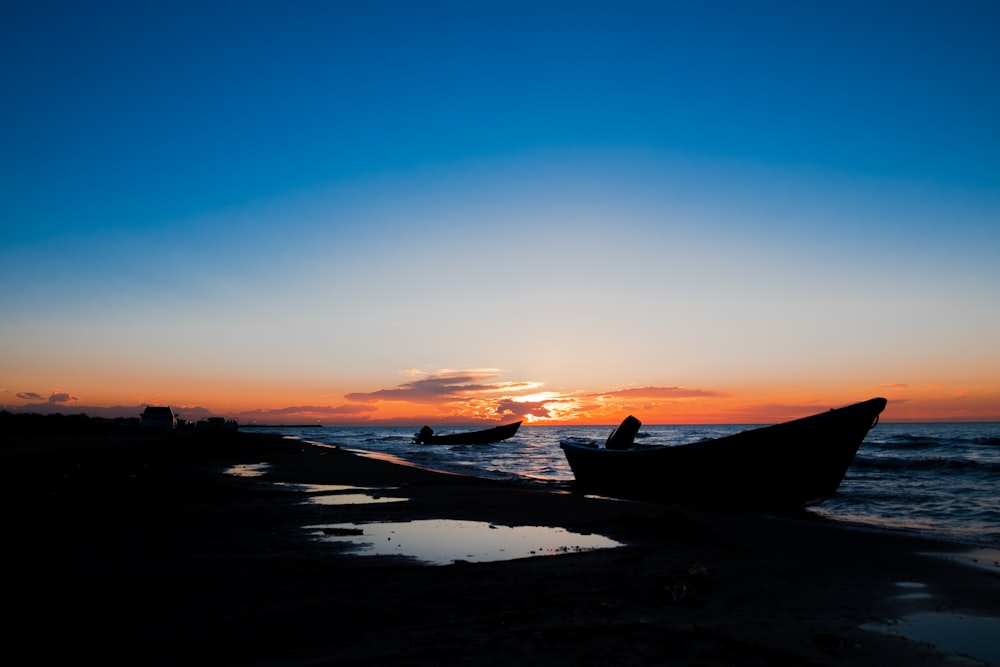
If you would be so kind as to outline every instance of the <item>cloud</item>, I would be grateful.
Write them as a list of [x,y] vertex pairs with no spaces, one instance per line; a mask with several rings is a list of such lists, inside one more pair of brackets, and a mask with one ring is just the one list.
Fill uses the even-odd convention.
[[335,417],[333,416],[355,415],[373,412],[378,408],[371,405],[356,405],[322,406],[304,405],[306,406],[293,406],[271,409],[258,409],[242,413],[242,418],[269,420],[276,418],[293,417],[302,417],[317,418],[325,416]]
[[659,399],[682,398],[723,398],[729,395],[725,393],[716,391],[673,386],[674,387],[646,387],[630,388],[605,392],[597,395],[603,396],[629,398],[655,398]]
[[53,390],[51,394],[47,399],[42,395],[35,392],[17,392],[17,397],[24,400],[35,401],[46,400],[50,404],[59,405],[79,401],[79,397],[74,396],[68,393],[57,390]]
[[542,391],[543,383],[534,381],[499,381],[501,370],[489,368],[458,370],[447,369],[431,372],[409,369],[402,372],[405,381],[396,386],[369,392],[355,392],[344,395],[349,401],[373,405],[383,402],[410,403],[438,407],[440,417],[489,421],[517,419],[526,419],[531,422],[564,421],[592,418],[614,420],[616,411],[620,411],[626,402],[643,404],[626,409],[655,410],[660,402],[693,398],[724,398],[730,394],[711,390],[673,386],[656,386],[634,387],[595,393],[565,393]]
[[[513,393],[533,390],[539,387],[541,383],[535,382],[485,382],[499,376],[499,371],[492,369],[474,369],[465,371],[441,371],[424,378],[404,383],[394,388],[383,389],[370,392],[353,392],[345,396],[348,400],[360,402],[393,401],[421,403],[436,403],[445,400],[461,400],[483,394],[498,393]],[[407,375],[412,375],[413,371],[407,371]]]
[[576,400],[569,397],[555,396],[549,398],[525,401],[514,398],[504,398],[495,403],[494,410],[498,416],[524,418],[529,415],[539,420],[564,418],[567,414],[579,411],[579,406]]

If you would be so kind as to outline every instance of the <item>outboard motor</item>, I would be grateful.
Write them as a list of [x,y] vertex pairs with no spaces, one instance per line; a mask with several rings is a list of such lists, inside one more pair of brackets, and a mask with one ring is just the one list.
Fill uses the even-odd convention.
[[605,444],[605,448],[611,450],[622,450],[632,448],[635,438],[641,425],[641,421],[629,414],[621,423],[610,435]]

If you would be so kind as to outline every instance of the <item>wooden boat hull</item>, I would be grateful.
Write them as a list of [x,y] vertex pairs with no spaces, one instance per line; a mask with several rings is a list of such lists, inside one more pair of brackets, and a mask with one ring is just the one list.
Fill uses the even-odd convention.
[[457,433],[438,435],[432,435],[424,437],[418,434],[416,442],[422,444],[488,444],[502,441],[514,436],[522,422],[519,421],[512,423],[484,430],[462,433]]
[[665,503],[690,503],[752,509],[791,509],[819,503],[835,493],[867,433],[876,423],[887,402],[883,397],[776,425],[747,430],[730,436],[684,445],[613,450],[570,443],[560,443],[580,490],[615,497]]

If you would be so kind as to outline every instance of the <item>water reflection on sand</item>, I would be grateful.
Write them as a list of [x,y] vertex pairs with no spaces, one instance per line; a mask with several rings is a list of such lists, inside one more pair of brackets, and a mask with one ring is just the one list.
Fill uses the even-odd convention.
[[394,491],[395,487],[361,487],[349,485],[277,483],[273,486],[306,494],[304,502],[310,504],[331,506],[405,502],[407,498],[388,496],[382,494],[387,491]]
[[255,464],[241,464],[230,467],[223,472],[225,474],[237,477],[249,478],[260,477],[267,473],[271,464],[263,463],[257,463]]
[[573,533],[562,528],[541,526],[505,526],[484,522],[437,519],[402,522],[333,524],[306,526],[312,537],[317,540],[350,543],[358,555],[385,555],[410,557],[428,565],[443,565],[458,561],[481,562],[512,559],[618,547],[620,543],[600,535]]
[[[978,616],[955,612],[933,611],[920,611],[902,615],[898,618],[887,620],[881,623],[871,623],[860,625],[861,629],[872,632],[895,634],[936,646],[940,651],[976,661],[991,664],[1000,664],[1000,642],[995,638],[1000,637],[1000,617]],[[950,553],[928,553],[924,555],[946,558],[960,564],[996,571],[999,555],[995,549],[981,549],[964,552]],[[908,602],[932,600],[934,596],[925,582],[899,581],[895,585],[901,592],[893,598],[902,602]]]
[[374,504],[383,503],[406,502],[407,498],[390,497],[357,493],[338,493],[336,494],[319,494],[309,496],[306,502],[311,504],[332,506],[343,505]]
[[882,624],[866,624],[861,626],[863,630],[896,634],[915,640],[932,644],[940,651],[991,664],[1000,664],[1000,642],[996,641],[1000,633],[1000,618],[972,616],[958,613],[922,612],[904,616],[896,620]]

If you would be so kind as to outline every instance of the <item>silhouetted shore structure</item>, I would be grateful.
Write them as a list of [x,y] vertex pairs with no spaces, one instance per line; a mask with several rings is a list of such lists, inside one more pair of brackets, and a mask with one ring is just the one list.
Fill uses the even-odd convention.
[[147,406],[140,415],[140,430],[154,432],[172,431],[176,426],[176,418],[172,409],[168,406]]
[[[520,484],[440,473],[272,435],[238,432],[228,437],[194,437],[194,431],[163,438],[124,428],[101,433],[108,423],[76,417],[43,418],[1,414],[0,439],[8,568],[19,583],[6,599],[14,618],[6,625],[9,655],[30,655],[33,661],[98,661],[103,664],[404,665],[616,664],[865,666],[940,664],[957,649],[903,636],[865,628],[927,610],[969,618],[995,614],[1000,580],[990,562],[960,564],[957,545],[841,528],[831,522],[596,498],[574,493],[549,493]],[[553,526],[614,539],[621,547],[587,551],[545,552],[513,560],[426,566],[401,555],[363,556],[350,543],[317,537],[318,527],[344,527],[368,536],[370,525],[427,520],[478,521],[497,526]]]
[[0,411],[0,435],[6,438],[19,437],[52,437],[63,436],[71,438],[78,437],[126,434],[137,434],[140,427],[140,417],[122,418],[113,418],[91,417],[85,414],[62,414],[16,413],[8,411]]

